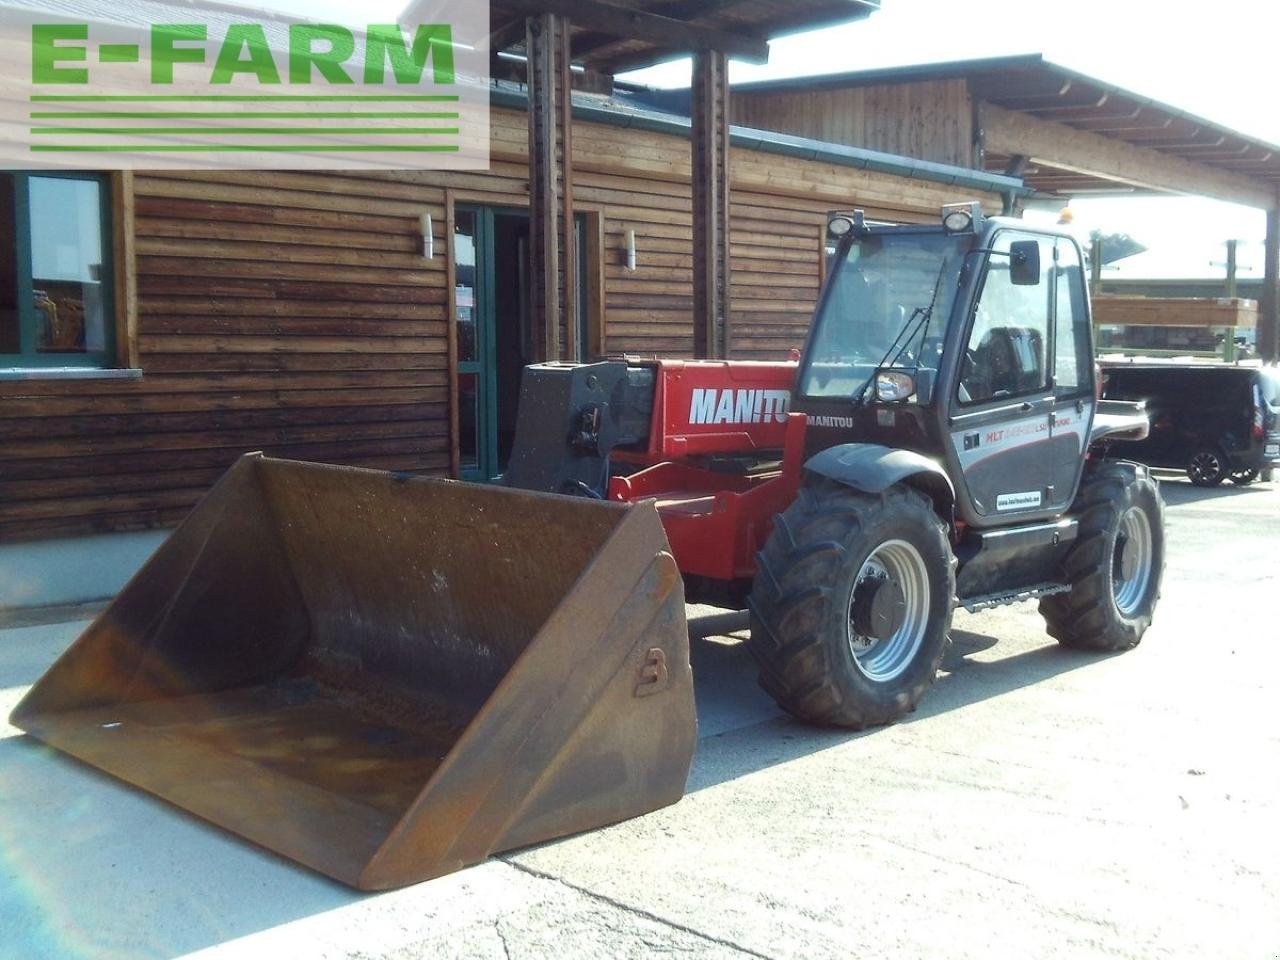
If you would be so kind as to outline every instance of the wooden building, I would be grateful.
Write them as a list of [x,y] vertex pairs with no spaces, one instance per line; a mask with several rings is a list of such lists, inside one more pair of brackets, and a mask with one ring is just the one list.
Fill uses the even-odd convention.
[[[1212,146],[1186,147],[1188,118],[1031,57],[737,87],[730,104],[724,69],[726,53],[759,58],[765,34],[851,15],[848,0],[788,4],[759,0],[718,4],[635,1],[636,20],[620,24],[595,0],[496,3],[492,49],[521,53],[516,79],[496,81],[492,97],[492,165],[483,173],[154,172],[0,178],[0,540],[175,523],[237,455],[258,448],[282,456],[477,479],[499,475],[512,434],[519,369],[528,361],[613,355],[781,358],[802,341],[823,273],[826,212],[860,206],[878,220],[932,219],[944,203],[979,198],[989,210],[1012,209],[1029,189],[1059,194],[1114,181],[1268,205],[1272,226],[1259,341],[1275,327],[1276,175],[1270,155],[1237,134],[1217,133],[1235,154],[1219,161]],[[610,74],[670,54],[677,41],[695,53],[694,85],[679,110],[661,109],[681,97],[613,93]],[[42,270],[60,230],[77,232],[66,266],[83,292],[78,308],[56,270]],[[688,27],[674,32],[665,21],[682,11]],[[510,59],[495,61],[495,77],[513,71]],[[1184,138],[1155,144],[1172,128]]]
[[[62,177],[58,185],[81,195],[74,211],[49,207],[49,185],[35,173],[0,178],[0,216],[11,225],[24,209],[40,234],[102,211],[92,228],[102,237],[96,261],[84,265],[102,303],[79,322],[97,330],[98,353],[43,353],[44,369],[11,358],[0,372],[0,539],[172,525],[241,452],[260,449],[275,455],[432,474],[478,477],[495,476],[511,432],[519,366],[549,356],[534,327],[529,271],[530,165],[525,89],[505,84],[492,96],[492,169],[483,173],[136,172]],[[572,124],[572,197],[576,306],[558,355],[696,355],[691,121],[621,103],[617,97],[578,94]],[[934,218],[943,203],[980,198],[992,211],[1019,181],[983,172],[736,127],[731,134],[727,354],[743,358],[782,358],[803,340],[823,269],[826,212],[859,206],[877,219],[906,221]],[[0,256],[16,257],[53,302],[63,299],[34,262],[41,238],[15,231]],[[424,214],[431,215],[434,257],[426,257],[421,232]]]

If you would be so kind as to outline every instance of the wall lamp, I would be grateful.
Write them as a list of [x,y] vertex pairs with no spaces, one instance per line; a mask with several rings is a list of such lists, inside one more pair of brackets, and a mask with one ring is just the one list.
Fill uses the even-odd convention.
[[420,238],[420,253],[426,260],[434,260],[434,238],[432,217],[430,213],[424,213],[419,216]]
[[625,254],[626,256],[625,267],[628,272],[635,272],[637,268],[637,257],[636,236],[634,230],[627,230],[625,234]]

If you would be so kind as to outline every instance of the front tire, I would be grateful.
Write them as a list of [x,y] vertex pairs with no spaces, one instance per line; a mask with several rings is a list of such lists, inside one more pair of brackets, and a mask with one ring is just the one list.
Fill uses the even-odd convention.
[[1137,645],[1151,622],[1159,595],[1165,560],[1163,500],[1156,485],[1144,469],[1128,464],[1104,463],[1084,482],[1072,513],[1079,518],[1079,536],[1064,565],[1071,591],[1042,599],[1039,606],[1050,634],[1064,646],[1089,651],[1121,651]]
[[823,478],[807,482],[792,505],[776,519],[773,532],[760,557],[751,596],[751,632],[748,646],[760,666],[760,683],[788,713],[808,722],[857,729],[891,722],[914,709],[936,676],[949,634],[955,589],[955,563],[944,526],[925,495],[904,486],[892,487],[881,495],[867,495]]

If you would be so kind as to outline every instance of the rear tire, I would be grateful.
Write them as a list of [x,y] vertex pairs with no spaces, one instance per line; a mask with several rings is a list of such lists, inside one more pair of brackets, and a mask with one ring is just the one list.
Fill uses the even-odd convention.
[[[786,711],[807,722],[858,729],[891,722],[914,709],[935,678],[949,634],[955,590],[955,563],[945,528],[927,497],[900,484],[877,496],[864,494],[827,479],[808,480],[791,506],[775,520],[773,533],[760,555],[751,597],[751,632],[748,646],[760,666],[760,683]],[[876,620],[892,608],[893,616]]]
[[1089,651],[1120,651],[1136,646],[1149,626],[1159,597],[1165,559],[1164,542],[1163,501],[1157,486],[1144,469],[1117,463],[1102,463],[1084,483],[1072,512],[1079,520],[1079,536],[1064,564],[1071,591],[1041,599],[1039,609],[1046,621],[1048,632],[1064,646]]
[[1243,470],[1233,471],[1230,475],[1230,479],[1232,483],[1240,486],[1246,486],[1253,483],[1258,479],[1260,472],[1259,468],[1255,468],[1250,470]]
[[1229,466],[1227,460],[1219,450],[1205,447],[1197,449],[1189,459],[1186,471],[1191,484],[1207,488],[1219,486],[1229,475]]

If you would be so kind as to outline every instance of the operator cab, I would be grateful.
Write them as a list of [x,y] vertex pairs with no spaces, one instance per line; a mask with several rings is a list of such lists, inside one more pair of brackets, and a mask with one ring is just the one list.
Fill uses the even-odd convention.
[[828,226],[837,243],[798,377],[794,408],[808,416],[806,452],[812,455],[839,444],[866,443],[918,452],[942,465],[955,486],[957,514],[968,523],[985,526],[1058,515],[1071,503],[1079,483],[1094,407],[1095,381],[1090,321],[1081,250],[1071,235],[1009,218],[985,218],[977,203],[945,207],[941,223],[904,226],[869,224],[860,213],[833,215]]

